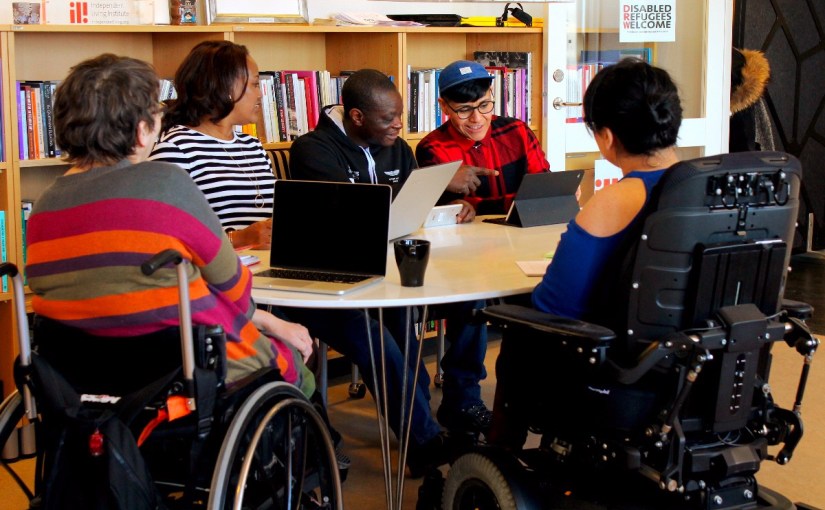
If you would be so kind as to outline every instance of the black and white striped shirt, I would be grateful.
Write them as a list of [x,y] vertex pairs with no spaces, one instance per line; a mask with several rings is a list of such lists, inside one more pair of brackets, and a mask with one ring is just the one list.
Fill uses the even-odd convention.
[[221,140],[180,125],[166,132],[156,144],[149,159],[174,163],[188,172],[218,216],[224,229],[241,229],[255,222],[271,218],[273,200],[274,176],[270,161],[259,140],[247,134],[237,133],[232,141]]

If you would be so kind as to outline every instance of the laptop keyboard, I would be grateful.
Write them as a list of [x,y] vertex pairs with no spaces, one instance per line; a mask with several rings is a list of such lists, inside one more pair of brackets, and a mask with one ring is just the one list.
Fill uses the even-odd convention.
[[255,274],[255,276],[315,281],[342,283],[357,283],[369,278],[368,276],[347,274],[327,273],[312,271],[295,270],[285,269],[269,269]]

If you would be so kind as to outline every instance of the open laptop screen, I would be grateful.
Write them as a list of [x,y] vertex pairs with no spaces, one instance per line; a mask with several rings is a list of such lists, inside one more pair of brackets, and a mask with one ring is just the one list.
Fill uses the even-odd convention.
[[289,180],[278,180],[275,184],[271,256],[270,265],[274,267],[384,275],[386,270],[387,242],[391,188],[385,185],[360,184]]

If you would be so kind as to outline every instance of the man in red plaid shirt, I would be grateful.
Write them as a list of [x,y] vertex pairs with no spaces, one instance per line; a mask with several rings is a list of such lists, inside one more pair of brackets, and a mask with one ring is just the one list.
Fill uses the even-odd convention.
[[416,146],[416,158],[420,166],[459,160],[464,162],[441,198],[438,204],[459,203],[464,206],[458,218],[460,222],[472,221],[476,214],[506,214],[524,174],[549,171],[549,164],[537,138],[526,124],[519,119],[493,116],[495,101],[491,89],[492,78],[484,67],[475,61],[455,61],[443,69],[439,78],[439,104],[449,120],[430,133]]

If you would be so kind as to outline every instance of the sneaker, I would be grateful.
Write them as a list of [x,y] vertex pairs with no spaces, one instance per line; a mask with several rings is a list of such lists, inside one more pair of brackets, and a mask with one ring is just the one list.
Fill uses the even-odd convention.
[[339,446],[335,448],[335,453],[337,464],[339,470],[345,470],[350,468],[351,464],[351,459],[346,455],[342,451]]
[[490,429],[492,422],[492,413],[483,403],[479,403],[470,407],[457,410],[451,409],[444,406],[440,406],[437,412],[437,419],[440,424],[452,432],[477,432],[485,433]]
[[409,478],[414,479],[421,478],[431,470],[449,462],[451,453],[449,438],[445,432],[441,432],[422,446],[410,441],[406,462],[409,473]]
[[348,476],[348,472],[351,465],[351,460],[348,456],[344,454],[340,448],[340,446],[335,446],[335,455],[339,474],[341,482],[345,482]]

